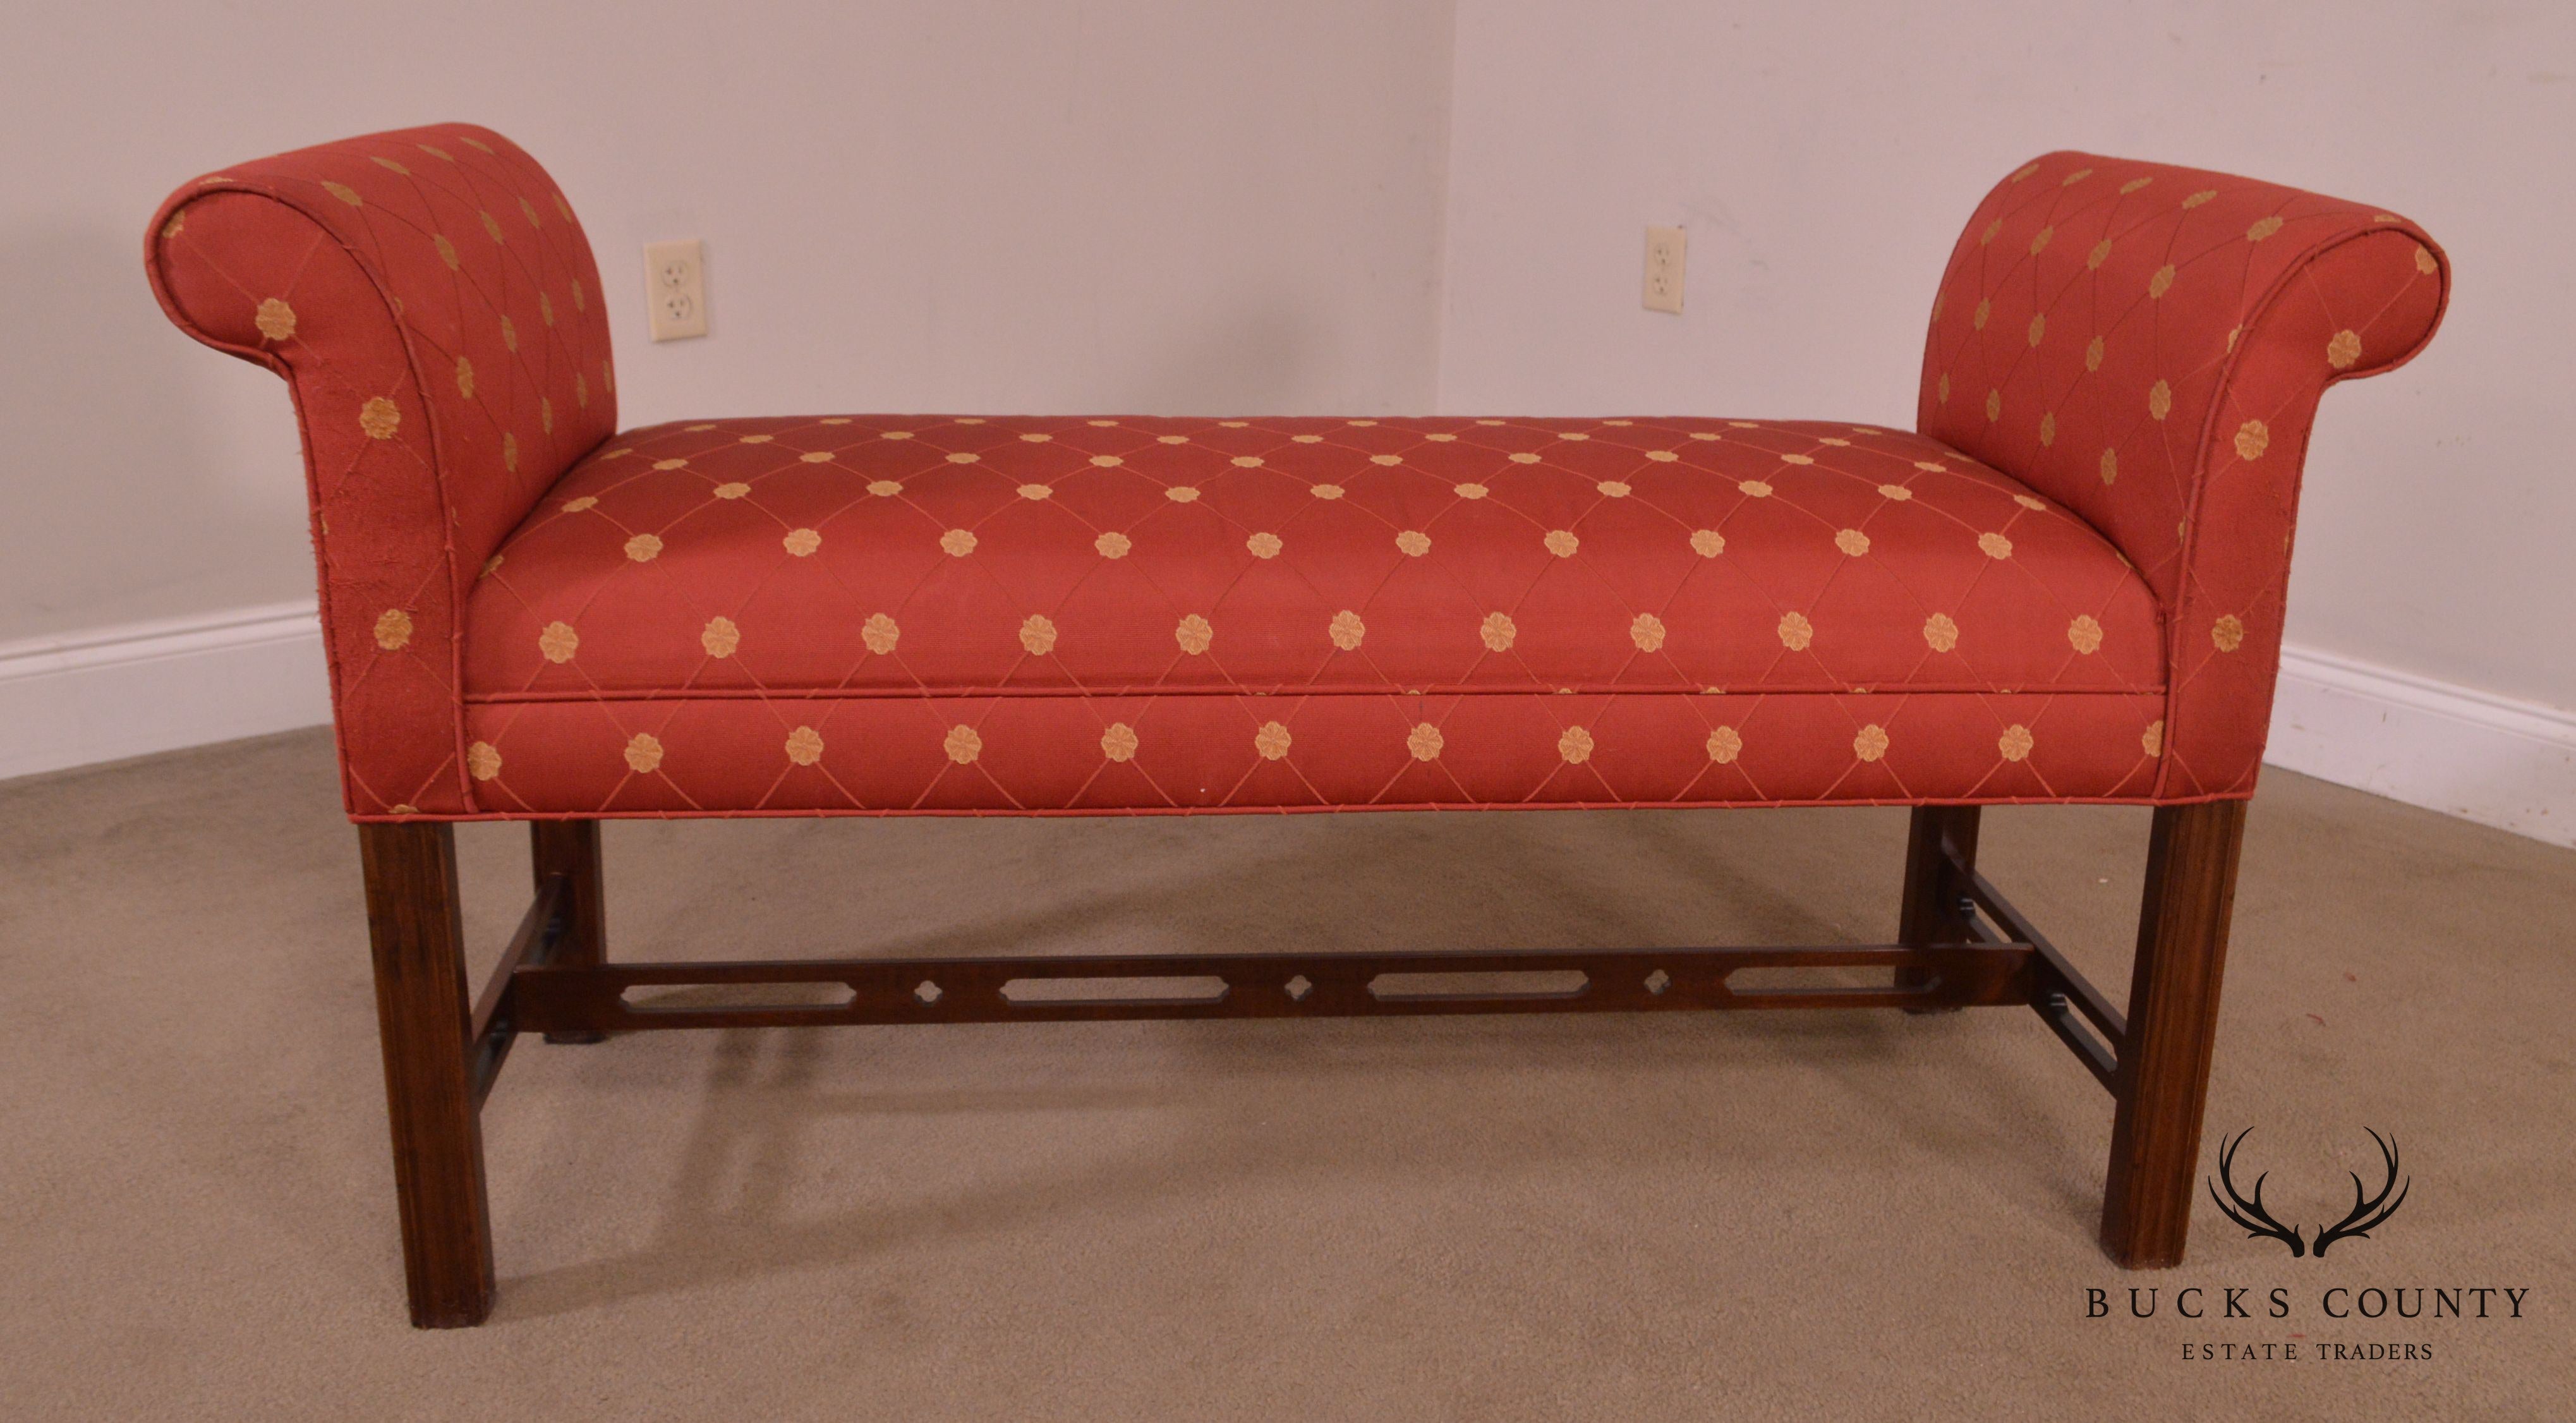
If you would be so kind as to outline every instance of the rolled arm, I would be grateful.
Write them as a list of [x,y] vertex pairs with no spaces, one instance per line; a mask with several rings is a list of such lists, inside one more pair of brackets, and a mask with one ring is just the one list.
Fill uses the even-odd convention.
[[2250,795],[2268,727],[2300,473],[2318,400],[2330,383],[2402,365],[2429,340],[2448,298],[2448,261],[2421,228],[2381,209],[2217,173],[2065,152],[2034,160],[1999,184],[1975,213],[1955,249],[1934,304],[1918,406],[1920,430],[2019,479],[2085,517],[2141,572],[2166,617],[2167,711],[2146,748],[2162,760],[2156,797],[2174,801]]
[[346,808],[363,819],[471,812],[473,783],[463,770],[457,649],[464,592],[505,537],[572,463],[615,430],[614,373],[595,263],[570,207],[534,160],[489,129],[444,125],[366,136],[243,164],[186,184],[163,204],[146,235],[146,271],[167,314],[198,341],[271,368],[288,380],[302,436]]

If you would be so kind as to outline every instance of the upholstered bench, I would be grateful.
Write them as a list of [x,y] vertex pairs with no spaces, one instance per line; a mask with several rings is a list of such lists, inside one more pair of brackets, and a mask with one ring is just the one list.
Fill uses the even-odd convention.
[[[2429,237],[2389,213],[2223,175],[2061,152],[2012,172],[1972,216],[1933,301],[1916,431],[1814,420],[846,415],[688,420],[619,433],[604,292],[570,205],[532,159],[491,131],[449,125],[360,138],[241,165],[182,187],[152,222],[146,260],[164,308],[192,336],[286,375],[303,429],[347,811],[361,825],[413,1313],[422,1325],[479,1321],[494,1292],[477,1109],[513,1040],[713,1025],[1726,1007],[2028,1005],[2116,1097],[2103,1241],[2123,1264],[2171,1265],[2183,1251],[2239,834],[2268,724],[2300,463],[2322,389],[2411,357],[2439,321],[2447,269]],[[1895,944],[1842,947],[617,964],[606,959],[597,820],[613,816],[1090,813],[1893,803],[1917,806]],[[1975,872],[1977,806],[2035,801],[2157,805],[2138,960],[2124,1015]],[[464,979],[450,821],[532,820],[539,896],[479,1002]],[[847,1003],[677,1008],[628,999],[644,985],[839,983]],[[1870,970],[1873,981],[1781,988],[1731,976],[1787,966]]]

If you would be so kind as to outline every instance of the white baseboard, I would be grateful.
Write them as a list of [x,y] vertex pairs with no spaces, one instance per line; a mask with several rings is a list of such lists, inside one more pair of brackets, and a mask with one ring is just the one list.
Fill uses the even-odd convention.
[[2319,650],[2285,646],[2265,760],[2273,765],[2559,845],[2576,846],[2576,712],[2495,695]]
[[316,603],[311,599],[0,644],[0,779],[326,723],[331,719],[327,674]]
[[[331,713],[316,604],[305,600],[0,645],[0,779],[326,723]],[[2285,647],[2266,760],[2287,769],[2557,844],[2576,845],[2576,713],[2494,695],[2322,651]]]

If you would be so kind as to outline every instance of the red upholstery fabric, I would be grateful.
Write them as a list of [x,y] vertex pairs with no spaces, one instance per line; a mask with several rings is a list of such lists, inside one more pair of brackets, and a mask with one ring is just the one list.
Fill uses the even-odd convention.
[[166,309],[196,337],[288,375],[304,428],[348,805],[354,817],[1245,810],[1404,806],[2191,799],[2249,794],[2268,714],[2298,468],[2322,387],[2408,358],[2439,320],[2448,269],[2422,232],[2384,213],[2236,178],[2060,153],[2013,174],[1980,207],[1945,274],[1927,346],[1919,435],[1852,425],[1712,420],[1217,420],[846,417],[695,421],[617,438],[598,275],[569,208],[534,161],[489,131],[450,126],[362,138],[245,165],[181,189],[154,221],[147,258]]
[[289,379],[303,436],[346,804],[354,815],[470,812],[461,740],[458,611],[475,569],[572,463],[615,429],[614,378],[596,268],[570,207],[538,164],[498,134],[468,125],[443,125],[353,139],[237,166],[185,185],[162,206],[147,235],[146,268],[169,316],[200,341],[273,368]]
[[[1946,796],[2096,796],[2145,783],[2162,679],[2159,617],[2147,587],[2088,526],[2006,478],[1916,435],[1868,426],[1714,420],[969,419],[869,416],[696,422],[628,433],[573,470],[489,566],[469,603],[466,676],[478,796],[508,809],[1126,807]],[[659,744],[639,774],[623,750],[639,733]],[[1785,729],[1791,704],[1822,718],[1814,735]],[[1854,746],[1874,721],[1890,739],[1875,755]],[[955,760],[956,727],[972,730],[979,754]]]
[[2448,263],[2420,228],[2384,211],[2229,175],[2060,152],[2020,168],[1986,197],[1956,247],[1934,306],[1920,398],[1919,428],[2008,472],[2086,518],[2135,562],[2168,612],[2173,685],[2160,799],[2250,794],[2268,727],[2298,486],[2312,416],[2327,384],[2401,365],[2428,341],[2447,299]]

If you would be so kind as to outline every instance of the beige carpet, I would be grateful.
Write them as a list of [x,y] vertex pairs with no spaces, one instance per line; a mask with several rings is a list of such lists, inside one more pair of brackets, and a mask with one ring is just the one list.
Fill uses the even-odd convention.
[[[2301,1261],[2200,1209],[2185,1269],[2124,1276],[2093,1246],[2109,1101],[2029,1013],[1826,1013],[856,1029],[656,1035],[583,1048],[522,1045],[486,1113],[503,1295],[487,1328],[429,1335],[405,1325],[353,837],[339,816],[327,738],[303,732],[0,787],[0,1413],[23,1418],[861,1418],[2568,1417],[2576,1388],[2576,1071],[2571,1071],[2576,855],[2275,772],[2253,810],[2209,1128],[2248,1128],[2276,1212],[2301,1222],[2339,1214],[2375,1127],[2399,1138],[2412,1195],[2379,1235]],[[608,830],[612,952],[622,957],[1877,940],[1892,933],[1902,810],[1014,822],[1001,820],[618,824]],[[2027,808],[1987,816],[1988,867],[2117,997],[2144,855],[2145,811]],[[2332,1287],[2524,1288],[2523,1319],[2327,1320],[2316,1297]],[[525,902],[524,831],[463,830],[472,921],[486,960]],[[2288,1289],[2294,1319],[2175,1320],[2174,1289]],[[2288,1344],[2299,1362],[2185,1361],[2186,1344]],[[2430,1360],[2316,1360],[2329,1343],[2430,1346]],[[2162,1290],[2155,1320],[2125,1317],[2130,1283]],[[2113,1318],[2087,1319],[2087,1289],[2112,1290]]]

